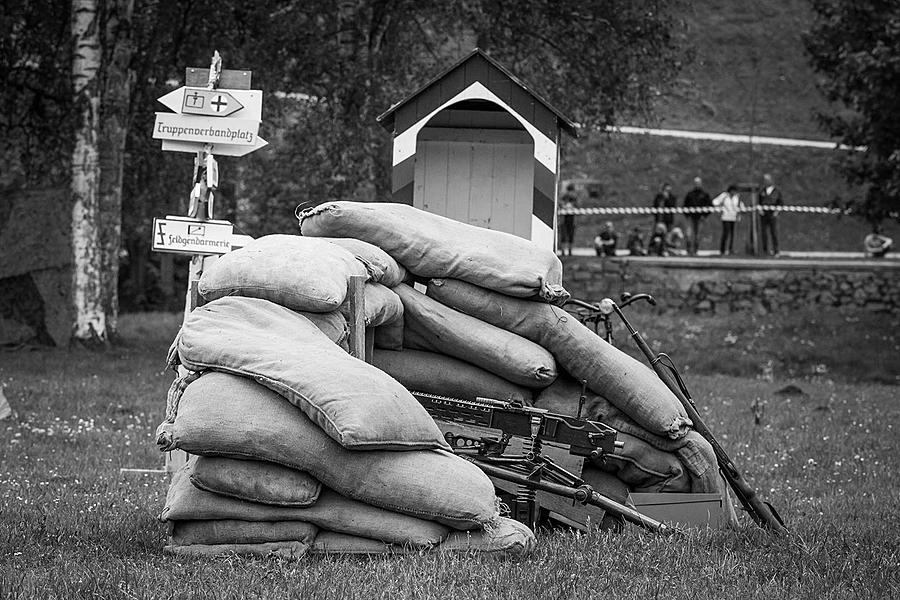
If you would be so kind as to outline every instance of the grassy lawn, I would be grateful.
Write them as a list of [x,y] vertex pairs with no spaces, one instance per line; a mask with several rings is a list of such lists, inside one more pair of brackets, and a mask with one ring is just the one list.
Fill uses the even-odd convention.
[[[670,352],[681,366],[708,422],[755,487],[781,511],[794,536],[774,540],[746,522],[741,531],[692,531],[683,539],[664,539],[630,527],[623,535],[543,533],[536,553],[524,559],[506,561],[480,556],[411,556],[380,558],[310,557],[293,562],[271,559],[179,559],[162,554],[165,529],[158,521],[168,483],[165,475],[120,475],[120,467],[162,467],[152,434],[163,415],[164,396],[172,375],[162,370],[166,350],[179,322],[178,315],[125,315],[121,321],[125,345],[103,352],[40,350],[0,353],[0,380],[17,418],[0,422],[0,598],[451,598],[736,598],[887,598],[900,596],[900,452],[898,387],[877,382],[895,380],[897,365],[887,362],[863,382],[835,366],[810,371],[806,364],[837,364],[854,355],[865,336],[895,336],[896,322],[861,319],[852,323],[855,332],[829,343],[830,328],[850,316],[821,316],[819,322],[784,330],[784,324],[745,323],[738,327],[722,318],[636,316],[653,344]],[[771,370],[762,371],[753,357],[780,350],[784,353]],[[792,345],[815,354],[810,359],[787,351]],[[790,382],[803,392],[777,393]],[[763,406],[759,425],[750,406]],[[731,355],[737,363],[725,369],[720,362]],[[617,339],[624,347],[627,337],[617,331]],[[889,352],[896,358],[896,336]]]

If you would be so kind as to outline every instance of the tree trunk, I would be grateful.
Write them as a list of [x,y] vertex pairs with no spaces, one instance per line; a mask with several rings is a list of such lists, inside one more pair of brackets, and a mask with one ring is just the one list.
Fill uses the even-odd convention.
[[134,73],[129,65],[134,51],[131,24],[135,0],[106,0],[105,5],[104,47],[106,54],[103,61],[102,116],[100,135],[100,238],[102,250],[103,306],[106,318],[107,334],[111,340],[116,337],[119,308],[118,285],[119,273],[119,260],[122,244],[122,197],[126,142],[131,119],[129,107],[134,83]]
[[102,256],[100,242],[99,187],[99,167],[98,144],[100,98],[99,89],[99,73],[102,59],[100,43],[97,0],[72,0],[72,31],[74,46],[72,65],[73,90],[77,116],[80,121],[75,129],[75,142],[72,159],[71,191],[73,199],[72,207],[73,299],[74,309],[73,342],[106,343],[107,338],[105,313],[103,306]]

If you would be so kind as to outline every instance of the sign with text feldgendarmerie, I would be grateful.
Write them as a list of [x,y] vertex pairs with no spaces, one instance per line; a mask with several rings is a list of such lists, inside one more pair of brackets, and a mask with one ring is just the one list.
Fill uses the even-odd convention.
[[228,221],[220,220],[201,220],[170,215],[165,218],[154,218],[152,247],[152,251],[188,254],[211,255],[219,255],[228,253],[232,250],[233,230],[233,224]]

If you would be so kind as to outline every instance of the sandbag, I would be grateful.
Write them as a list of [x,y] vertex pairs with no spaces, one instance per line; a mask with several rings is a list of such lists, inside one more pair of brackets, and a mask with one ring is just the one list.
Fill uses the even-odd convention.
[[[522,523],[505,517],[500,517],[492,527],[484,530],[452,532],[443,542],[431,548],[429,552],[446,553],[458,552],[495,554],[505,556],[522,556],[530,553],[536,548],[536,539],[532,531]],[[422,551],[413,548],[389,544],[376,540],[321,530],[310,547],[309,552],[315,554],[405,554]]]
[[[399,296],[386,286],[377,283],[367,282],[364,286],[364,323],[366,327],[378,327],[401,321],[403,313],[403,306]],[[350,313],[349,299],[341,307],[341,312],[349,322],[352,317]]]
[[395,321],[378,326],[373,328],[373,347],[395,351],[399,351],[403,349],[403,319],[401,318]]
[[277,394],[248,379],[217,372],[209,372],[189,384],[178,401],[174,423],[164,422],[157,431],[157,445],[164,451],[180,448],[191,454],[221,456],[270,461],[307,472],[327,486],[347,497],[376,506],[443,523],[458,529],[478,528],[493,522],[498,515],[497,501],[491,481],[478,467],[459,457],[441,450],[397,452],[383,451],[356,452],[345,449],[326,435],[306,416]]
[[310,554],[342,554],[365,555],[396,554],[406,554],[412,550],[408,547],[393,545],[374,539],[328,531],[321,531],[309,548]]
[[198,283],[198,292],[207,301],[234,295],[265,299],[295,310],[318,312],[329,312],[335,310],[344,302],[350,276],[369,277],[365,267],[352,253],[337,245],[312,238],[290,235],[269,235],[254,240],[243,247],[220,257],[203,271]]
[[479,397],[520,402],[524,404],[531,404],[532,393],[530,389],[513,383],[469,363],[449,356],[432,352],[412,350],[394,351],[376,349],[372,358],[372,364],[384,371],[397,380],[410,390],[470,400],[475,400]]
[[276,556],[280,558],[293,559],[299,558],[307,552],[309,546],[301,542],[291,541],[274,542],[251,544],[237,544],[195,545],[183,546],[170,543],[162,548],[165,553],[185,557],[216,557],[234,555],[261,556]]
[[347,448],[360,449],[399,449],[448,447],[429,415],[404,387],[382,371],[348,354],[335,345],[306,318],[295,312],[265,300],[227,297],[197,308],[188,315],[176,339],[177,357],[186,368],[195,371],[213,369],[250,377],[280,394],[302,410],[331,437]]
[[463,223],[406,205],[394,203],[362,203],[342,201],[328,203],[302,211],[299,216],[301,235],[318,237],[341,236],[363,240],[381,248],[415,275],[426,277],[449,277],[471,282],[512,296],[523,297],[537,296],[547,302],[564,303],[570,295],[562,286],[562,265],[555,253],[520,237]]
[[199,489],[243,500],[279,506],[309,506],[315,503],[321,491],[321,484],[307,473],[269,462],[250,460],[239,460],[223,457],[193,457],[194,464],[190,477],[191,483]]
[[[694,430],[675,440],[649,432],[599,394],[588,388],[582,414],[587,418],[603,422],[621,433],[630,435],[649,445],[648,454],[658,452],[673,453],[686,469],[691,481],[690,491],[695,493],[720,492],[724,490],[722,481],[718,474],[717,462],[711,445]],[[534,406],[555,412],[576,415],[581,386],[569,375],[563,372],[553,384],[535,396]],[[629,445],[631,458],[653,470],[651,465],[660,461],[651,459],[643,461],[640,452],[641,445],[633,443]]]
[[423,350],[449,355],[473,364],[513,383],[532,388],[544,387],[553,382],[557,375],[555,362],[550,352],[523,337],[452,309],[419,292],[404,283],[394,288],[404,304],[404,348]]
[[261,521],[257,522],[229,519],[219,520],[182,520],[169,522],[170,528],[169,543],[178,546],[187,546],[199,544],[253,544],[288,541],[301,542],[308,545],[312,544],[320,529],[314,524],[302,521],[281,521],[271,522]]
[[372,538],[393,543],[406,543],[417,546],[432,546],[449,535],[449,529],[441,524],[383,509],[347,498],[329,489],[323,489],[318,501],[310,507],[279,507],[249,502],[215,494],[198,489],[190,483],[190,462],[174,474],[160,519],[164,521],[232,520],[258,522],[301,521],[329,530]]
[[368,272],[371,281],[382,284],[388,287],[393,287],[402,282],[406,276],[406,269],[380,248],[367,242],[357,239],[341,237],[329,237],[327,238],[319,238],[340,246],[352,253],[365,267]]
[[536,548],[536,539],[533,533],[526,525],[509,518],[501,517],[497,523],[491,527],[486,529],[472,532],[454,532],[433,550],[440,553],[453,552],[473,552],[519,556],[531,553]]
[[510,297],[457,280],[437,279],[428,284],[428,294],[439,302],[476,318],[527,338],[550,351],[561,368],[578,380],[586,380],[589,388],[607,399],[641,426],[652,433],[675,439],[685,436],[691,424],[681,403],[651,369],[605,341],[579,322],[576,318],[560,308]]

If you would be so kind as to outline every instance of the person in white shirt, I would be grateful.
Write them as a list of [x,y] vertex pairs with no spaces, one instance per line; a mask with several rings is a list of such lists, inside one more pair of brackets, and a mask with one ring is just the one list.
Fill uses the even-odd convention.
[[720,255],[733,254],[733,247],[735,223],[740,220],[740,212],[744,209],[744,205],[739,196],[737,186],[733,184],[728,187],[726,191],[715,197],[712,201],[713,206],[722,208],[721,214],[722,230],[720,241]]

